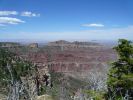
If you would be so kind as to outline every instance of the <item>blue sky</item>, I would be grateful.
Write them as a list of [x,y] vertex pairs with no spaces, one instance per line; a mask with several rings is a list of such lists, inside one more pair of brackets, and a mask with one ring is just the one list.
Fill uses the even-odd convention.
[[49,41],[61,39],[70,40],[104,40],[115,40],[119,38],[126,38],[132,40],[133,40],[133,5],[133,0],[0,0],[0,40],[10,40],[43,41]]

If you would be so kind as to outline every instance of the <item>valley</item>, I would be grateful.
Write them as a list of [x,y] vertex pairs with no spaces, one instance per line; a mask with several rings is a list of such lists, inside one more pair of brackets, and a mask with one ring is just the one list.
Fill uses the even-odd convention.
[[[66,99],[67,100],[71,100],[69,99],[76,98],[81,98],[82,93],[81,92],[85,88],[91,88],[89,84],[94,84],[90,82],[95,82],[98,84],[100,83],[97,83],[102,81],[102,85],[101,83],[100,86],[95,85],[94,87],[100,89],[106,89],[105,82],[106,76],[107,78],[107,73],[109,68],[109,64],[117,59],[117,56],[114,50],[101,44],[90,42],[77,42],[79,41],[74,42],[70,42],[62,40],[58,40],[60,41],[51,42],[46,45],[40,47],[38,43],[33,43],[26,45],[22,45],[18,43],[2,43],[1,48],[5,48],[14,53],[23,60],[31,62],[35,67],[36,65],[37,73],[37,79],[39,83],[39,87],[43,85],[40,84],[48,84],[43,82],[45,74],[46,75],[48,76],[48,82],[49,86],[44,88],[47,88],[44,93],[48,95],[53,95],[54,100],[59,100],[57,99],[64,100],[64,95]],[[31,87],[34,87],[35,83],[34,82],[32,83],[28,83],[34,85]],[[55,88],[54,89],[50,89],[51,85]],[[80,95],[79,96],[79,92],[77,96],[77,91],[80,91]],[[83,95],[82,98],[86,98]],[[23,81],[24,83],[27,81]],[[59,76],[57,75],[60,74]],[[20,79],[23,80],[25,79]],[[54,92],[57,91],[56,93]]]

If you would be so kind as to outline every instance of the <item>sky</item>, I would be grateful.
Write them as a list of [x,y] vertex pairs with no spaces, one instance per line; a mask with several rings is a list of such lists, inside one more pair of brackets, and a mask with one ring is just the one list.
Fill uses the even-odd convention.
[[96,40],[116,40],[120,38],[124,38],[126,39],[133,40],[133,0],[0,0],[0,41],[24,40],[25,41],[43,41],[64,40],[79,40],[83,41]]

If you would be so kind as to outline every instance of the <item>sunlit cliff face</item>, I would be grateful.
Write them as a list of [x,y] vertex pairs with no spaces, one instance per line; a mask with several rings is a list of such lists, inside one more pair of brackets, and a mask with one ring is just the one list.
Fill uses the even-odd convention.
[[[56,72],[61,72],[66,73],[70,75],[70,73],[76,72],[82,74],[82,76],[87,76],[87,72],[92,69],[95,68],[100,71],[101,69],[101,72],[104,67],[108,67],[108,63],[111,61],[114,61],[116,58],[116,53],[112,49],[102,45],[97,44],[84,46],[86,44],[75,44],[78,45],[73,47],[70,45],[75,45],[74,43],[62,42],[54,42],[51,44],[50,42],[49,49],[47,50],[37,52],[33,53],[35,52],[29,53],[26,58],[33,62],[37,64],[39,68],[44,68],[45,66],[49,66],[49,69]],[[62,46],[63,44],[63,48]]]

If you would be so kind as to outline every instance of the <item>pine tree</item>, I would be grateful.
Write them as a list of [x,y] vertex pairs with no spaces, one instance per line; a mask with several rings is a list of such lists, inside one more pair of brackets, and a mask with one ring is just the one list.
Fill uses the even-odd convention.
[[[24,84],[28,85],[28,81],[24,83],[23,84],[21,79],[22,77],[29,78],[35,76],[33,75],[34,73],[34,67],[31,62],[26,61],[22,59],[22,58],[11,52],[5,49],[0,48],[0,87],[2,91],[0,91],[1,92],[3,93],[1,94],[8,94],[8,99],[6,100],[19,100],[19,99],[23,93],[23,91],[27,91],[28,92],[29,87],[28,89],[25,85],[25,88],[23,88],[24,86],[23,87]],[[26,93],[28,94],[25,94],[25,96],[29,97],[30,93]]]
[[114,99],[112,100],[116,99],[114,100],[121,99],[119,100],[124,99],[130,100],[131,97],[133,100],[133,49],[132,42],[125,39],[120,39],[118,43],[118,46],[114,47],[114,48],[118,54],[118,58],[119,57],[117,61],[112,63],[112,66],[109,72],[108,77],[107,83],[108,89],[108,94],[109,98]]

